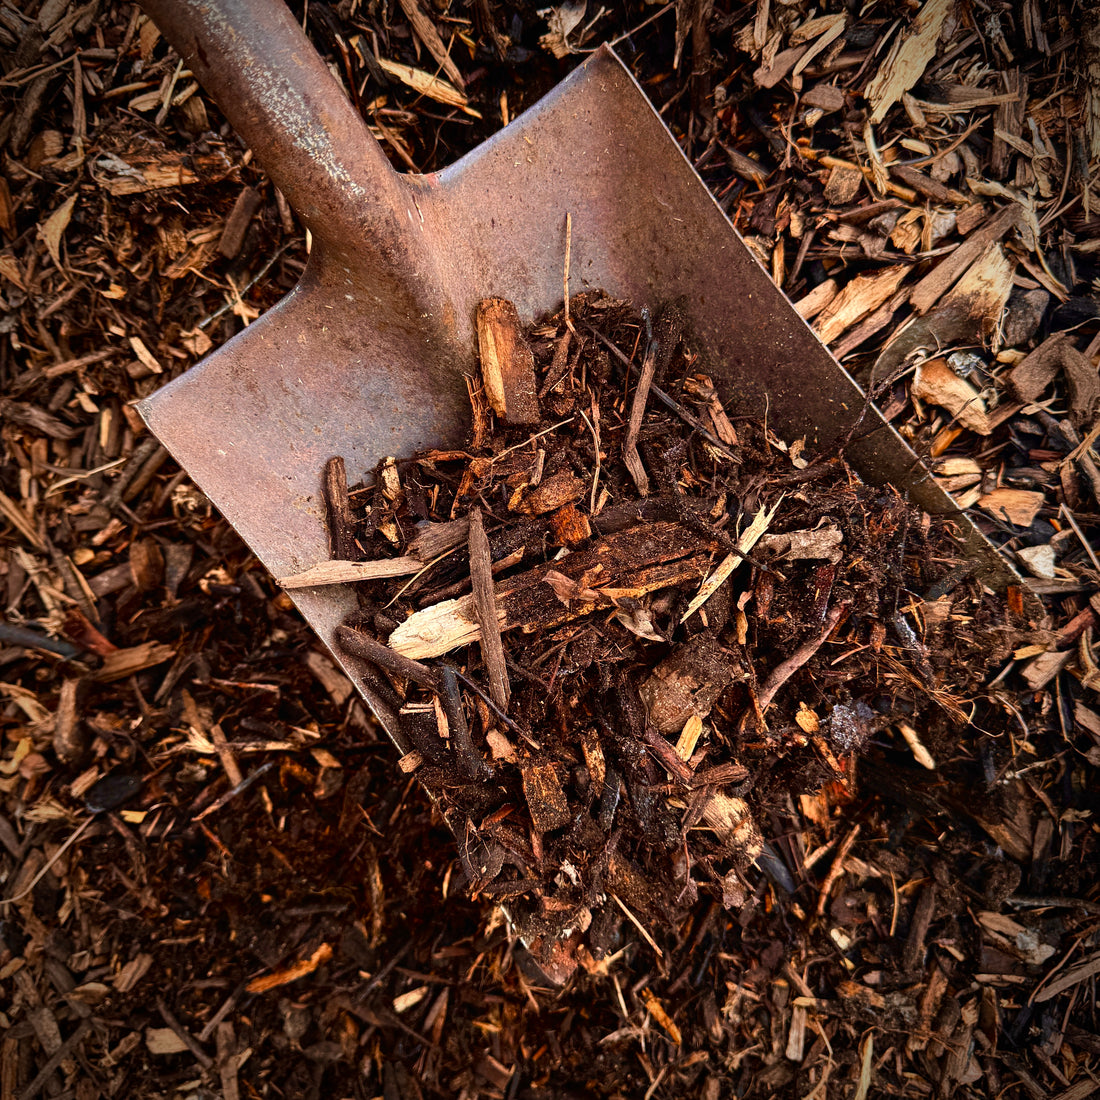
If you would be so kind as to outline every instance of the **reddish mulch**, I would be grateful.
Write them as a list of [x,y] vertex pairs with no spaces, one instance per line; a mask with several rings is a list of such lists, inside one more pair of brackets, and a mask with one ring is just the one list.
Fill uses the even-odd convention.
[[[652,946],[626,921],[613,925],[607,957],[551,989],[489,899],[467,897],[451,836],[353,692],[269,577],[142,425],[132,405],[277,301],[303,270],[305,239],[245,150],[152,27],[128,3],[46,3],[0,9],[0,234],[0,547],[6,613],[0,631],[0,1097],[188,1097],[951,1096],[1087,1097],[1097,1091],[1096,973],[1100,972],[1095,811],[1100,738],[1095,656],[1099,461],[1093,454],[1098,317],[1087,113],[1091,6],[923,4],[921,20],[944,10],[939,49],[912,87],[867,128],[874,79],[914,20],[915,5],[829,6],[810,25],[808,6],[702,4],[587,10],[568,38],[575,49],[625,35],[618,48],[752,249],[857,376],[879,380],[879,404],[1014,563],[1030,563],[1044,614],[1006,633],[991,676],[975,669],[962,734],[915,730],[937,767],[923,768],[896,727],[873,737],[845,787],[769,802],[759,824],[775,852],[750,872],[748,901],[736,911],[704,897],[678,925],[650,928]],[[521,5],[424,6],[459,66],[480,121],[374,76],[361,50],[436,71],[400,6],[309,3],[308,31],[378,122],[397,164],[436,169],[471,147],[531,102],[583,56],[554,57],[538,42],[547,22]],[[985,227],[997,276],[977,315],[952,313],[944,264]],[[930,347],[967,352],[938,373],[883,346],[906,322]],[[936,592],[912,592],[914,621],[934,648]],[[260,200],[242,235],[224,230],[247,187]]]

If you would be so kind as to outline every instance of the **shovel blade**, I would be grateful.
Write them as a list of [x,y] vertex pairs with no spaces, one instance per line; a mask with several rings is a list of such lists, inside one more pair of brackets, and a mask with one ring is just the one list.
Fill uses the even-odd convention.
[[[765,416],[779,435],[820,453],[844,445],[848,461],[867,481],[894,484],[930,512],[958,511],[901,438],[877,413],[754,259],[628,72],[605,46],[545,98],[492,139],[438,175],[406,178],[409,230],[432,258],[429,270],[408,272],[409,281],[436,280],[441,307],[418,315],[408,307],[409,295],[389,300],[341,261],[312,256],[302,284],[261,320],[141,405],[149,426],[276,576],[303,569],[329,557],[319,481],[324,460],[340,453],[354,483],[386,455],[406,456],[422,446],[460,443],[469,420],[463,374],[476,369],[475,309],[481,297],[509,297],[527,321],[561,307],[566,215],[572,216],[570,294],[589,287],[655,310],[670,299],[680,301],[693,345],[731,414]],[[332,645],[335,628],[355,606],[354,595],[338,586],[291,593],[308,621],[358,684],[357,665]],[[966,548],[994,583],[1014,576],[969,521],[958,516]],[[402,749],[395,717],[368,689],[366,696]]]

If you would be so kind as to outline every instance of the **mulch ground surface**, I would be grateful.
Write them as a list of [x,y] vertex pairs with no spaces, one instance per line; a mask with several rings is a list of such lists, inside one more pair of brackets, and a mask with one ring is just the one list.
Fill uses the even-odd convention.
[[[509,690],[484,645],[458,649],[415,675],[383,671],[418,735],[401,756],[281,589],[143,425],[133,406],[278,302],[304,271],[308,242],[293,213],[151,22],[129,3],[0,5],[0,587],[0,1100],[37,1097],[813,1097],[1088,1097],[1100,1091],[1100,902],[1095,794],[1100,763],[1099,564],[1100,309],[1095,297],[1097,219],[1089,172],[1100,150],[1100,38],[1093,4],[710,4],[531,7],[507,2],[298,5],[309,34],[399,169],[441,169],[538,99],[603,40],[615,45],[751,251],[1022,579],[1003,592],[986,589],[951,540],[951,520],[928,518],[895,493],[862,485],[837,454],[820,456],[717,399],[689,336],[594,294],[573,303],[573,318],[526,318],[544,419],[505,429],[475,396],[471,440],[457,458],[401,462],[356,495],[358,558],[412,554],[414,533],[482,511],[488,550],[468,538],[430,574],[364,587],[356,630],[378,647],[407,617],[466,594],[479,552],[502,586],[534,568],[542,586],[525,608],[545,629],[504,631]],[[576,566],[639,523],[686,532],[675,554],[608,578]],[[648,494],[621,454],[648,352],[663,360],[637,436]],[[727,676],[720,695],[661,711],[661,676]],[[684,615],[701,582],[729,554],[742,562],[699,610]],[[637,581],[655,568],[680,570],[678,587]],[[775,506],[755,549],[739,540]],[[493,865],[470,860],[472,831]]]

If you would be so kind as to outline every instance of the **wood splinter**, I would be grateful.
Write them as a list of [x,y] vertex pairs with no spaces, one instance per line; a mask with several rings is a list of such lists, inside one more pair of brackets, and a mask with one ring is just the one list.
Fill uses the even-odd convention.
[[327,508],[328,525],[332,558],[340,560],[353,560],[358,556],[354,532],[354,525],[350,508],[346,470],[343,457],[336,456],[329,459],[324,465],[322,488]]
[[481,631],[480,648],[488,676],[490,694],[495,704],[503,711],[507,711],[511,692],[499,622],[497,618],[490,548],[480,509],[475,507],[469,514],[469,548],[470,572],[476,617]]
[[516,308],[510,301],[500,298],[487,298],[479,302],[477,309],[477,331],[482,375],[489,402],[497,416],[507,424],[536,424],[541,420],[534,366],[534,356],[525,338]]
[[[649,494],[649,480],[637,449],[637,440],[644,417],[649,391],[655,376],[657,357],[657,345],[650,330],[648,343],[640,375],[631,406],[627,431],[624,437],[622,446],[623,460],[634,481],[640,495],[644,497]],[[643,310],[643,316],[649,328],[649,316],[648,311]]]

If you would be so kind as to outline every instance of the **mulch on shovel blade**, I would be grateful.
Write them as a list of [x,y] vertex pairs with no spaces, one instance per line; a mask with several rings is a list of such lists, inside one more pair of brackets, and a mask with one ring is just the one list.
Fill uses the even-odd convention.
[[[925,767],[951,748],[968,720],[962,705],[1005,651],[1004,601],[973,580],[952,584],[961,563],[951,520],[923,515],[890,489],[863,485],[844,464],[842,445],[821,456],[749,419],[730,421],[673,306],[639,318],[626,305],[591,293],[525,336],[508,302],[487,299],[480,308],[481,388],[472,390],[473,423],[468,447],[382,460],[370,485],[351,488],[328,466],[329,527],[333,549],[379,564],[396,557],[413,575],[359,583],[360,611],[338,637],[345,649],[390,674],[409,750],[401,767],[424,783],[455,832],[471,893],[504,902],[515,926],[555,980],[567,979],[579,960],[596,971],[630,927],[661,957],[651,929],[677,927],[703,891],[734,913],[747,903],[774,849],[756,823],[769,812],[830,783],[849,791],[856,757],[868,743],[910,750]],[[911,613],[922,607],[921,638]]]

